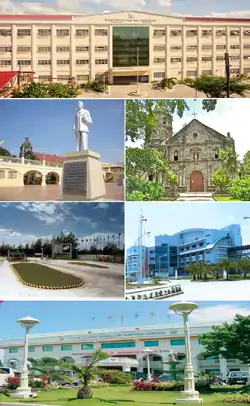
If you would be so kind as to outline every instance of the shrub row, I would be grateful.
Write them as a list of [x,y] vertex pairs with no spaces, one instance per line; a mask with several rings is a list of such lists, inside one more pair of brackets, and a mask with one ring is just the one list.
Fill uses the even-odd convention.
[[230,393],[226,395],[222,396],[221,397],[224,403],[234,403],[236,404],[245,403],[249,404],[250,402],[250,393],[242,393],[238,392],[236,393]]
[[[133,390],[138,391],[180,391],[184,390],[184,382],[182,381],[176,381],[172,380],[174,381],[160,382],[134,382],[134,385]],[[201,392],[208,392],[211,390],[210,383],[206,380],[200,380],[195,383],[196,390],[197,390]]]

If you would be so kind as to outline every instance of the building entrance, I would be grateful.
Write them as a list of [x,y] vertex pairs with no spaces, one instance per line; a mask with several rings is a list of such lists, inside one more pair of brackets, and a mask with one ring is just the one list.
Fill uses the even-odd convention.
[[203,174],[199,171],[193,171],[190,177],[190,191],[193,192],[204,192],[204,181]]
[[132,75],[134,76],[114,76],[113,79],[113,84],[118,85],[116,84],[122,85],[126,85],[135,84],[137,83],[137,79],[139,82],[140,83],[148,83],[149,81],[149,76],[147,75],[139,75],[138,79],[137,77],[137,75]]

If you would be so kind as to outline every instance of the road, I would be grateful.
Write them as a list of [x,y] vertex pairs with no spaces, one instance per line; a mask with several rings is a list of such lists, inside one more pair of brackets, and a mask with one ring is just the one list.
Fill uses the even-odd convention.
[[[1,282],[0,287],[0,299],[2,300],[73,300],[78,298],[91,300],[106,299],[124,299],[124,266],[119,264],[107,264],[108,268],[96,268],[92,267],[67,264],[67,261],[63,260],[48,260],[40,262],[45,265],[49,265],[62,272],[69,273],[82,277],[85,281],[85,285],[81,287],[77,288],[61,290],[49,290],[29,287],[22,284],[18,279],[7,260],[0,263],[0,278]],[[36,262],[41,261],[38,258]]]
[[[178,300],[197,301],[250,301],[250,280],[232,281],[196,282],[192,282],[189,280],[175,280],[181,284],[184,293],[178,296]],[[163,300],[169,300],[173,301],[175,297],[171,297],[171,298]]]

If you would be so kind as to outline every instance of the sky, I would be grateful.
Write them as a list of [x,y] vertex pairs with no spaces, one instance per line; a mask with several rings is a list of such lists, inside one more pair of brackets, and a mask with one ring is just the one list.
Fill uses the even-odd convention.
[[[76,151],[76,139],[73,131],[74,119],[78,106],[79,100],[66,100],[68,99],[52,100],[36,99],[32,100],[24,99],[20,100],[2,99],[0,102],[0,140],[4,140],[2,147],[7,149],[13,154],[19,156],[20,147],[27,136],[30,140],[34,152],[49,153],[63,156],[65,153]],[[100,153],[102,162],[115,163],[119,163],[124,161],[124,104],[123,100],[91,100],[83,100],[85,109],[89,110],[92,117],[93,124],[90,128],[89,139],[89,150]]]
[[[69,203],[53,202],[49,203],[37,202],[20,202],[18,203],[0,203],[0,243],[6,243],[15,245],[31,243],[38,238],[46,239],[58,235],[63,231],[64,234],[72,232],[81,239],[92,238],[105,237],[107,242],[107,236],[115,235],[115,242],[118,243],[118,234],[121,233],[120,240],[121,245],[124,239],[124,204],[115,202],[109,203],[102,202],[98,203],[86,202],[77,203],[73,202]],[[85,242],[81,243],[79,248],[85,248]],[[110,239],[110,242],[114,240]]]
[[[208,126],[226,136],[229,131],[231,136],[235,141],[235,148],[241,159],[247,151],[250,150],[250,137],[246,136],[246,128],[248,128],[248,117],[250,109],[250,99],[225,99],[217,100],[216,110],[209,112],[202,110],[202,99],[186,99],[190,109],[189,111],[185,110],[183,117],[181,118],[175,113],[173,117],[173,132],[174,134],[183,128],[184,124],[188,124],[194,118],[193,114],[196,113],[195,118]],[[140,146],[140,142],[133,143],[129,141],[125,145],[132,147]]]
[[122,0],[64,0],[1,0],[0,5],[0,12],[5,13],[57,13],[78,13],[83,14],[109,12],[110,11],[135,10],[147,11],[157,13],[169,14],[186,15],[214,16],[217,17],[232,16],[236,17],[243,16],[250,16],[250,7],[249,0],[238,0],[236,3],[235,0],[202,0],[198,1],[190,0],[128,0],[125,2]]
[[142,209],[143,216],[148,220],[144,223],[144,228],[143,233],[150,232],[150,235],[144,237],[143,245],[154,246],[154,236],[164,234],[171,235],[183,230],[191,228],[197,228],[220,229],[231,224],[239,224],[241,228],[243,244],[250,244],[250,219],[243,219],[243,217],[250,216],[250,202],[234,203],[207,203],[203,202],[191,203],[178,203],[148,202],[134,203],[130,202],[126,204],[126,247],[133,246],[139,235],[140,219],[140,213]]
[[[15,321],[22,317],[30,316],[38,319],[41,323],[32,330],[34,334],[82,330],[136,326],[163,324],[174,325],[178,325],[182,324],[181,318],[168,308],[174,302],[155,301],[145,302],[119,301],[91,302],[91,307],[89,302],[81,301],[68,302],[52,301],[54,302],[45,301],[41,302],[37,301],[28,302],[22,301],[19,302],[11,301],[0,303],[0,316],[1,322],[0,339],[17,338],[23,337],[23,331],[20,326]],[[191,325],[201,325],[218,324],[224,321],[231,321],[237,313],[246,316],[250,315],[250,302],[203,302],[198,302],[199,308],[191,314],[189,320]]]

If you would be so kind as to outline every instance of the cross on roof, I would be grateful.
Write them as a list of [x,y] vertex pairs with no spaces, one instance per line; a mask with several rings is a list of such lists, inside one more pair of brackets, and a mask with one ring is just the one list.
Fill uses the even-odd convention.
[[197,115],[197,113],[195,112],[192,114],[194,118],[194,120]]

